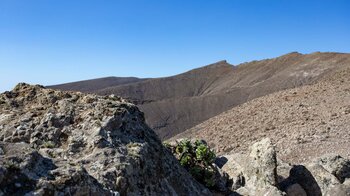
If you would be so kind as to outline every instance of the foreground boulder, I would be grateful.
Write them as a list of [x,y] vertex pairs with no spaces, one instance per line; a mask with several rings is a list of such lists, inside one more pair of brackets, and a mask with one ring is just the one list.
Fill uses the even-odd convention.
[[133,105],[118,97],[112,96],[101,97],[79,93],[63,92],[25,84],[18,84],[13,91],[0,94],[0,195],[22,195],[26,194],[49,195],[210,195],[209,191],[190,176],[178,163],[171,153],[164,148],[154,132],[146,125],[143,114]]
[[307,195],[320,196],[324,195],[331,196],[335,195],[340,196],[350,196],[350,160],[344,158],[338,155],[325,155],[311,162],[304,165],[291,165],[282,161],[277,159],[275,148],[269,139],[263,139],[253,144],[250,149],[250,153],[246,155],[238,153],[224,156],[225,162],[219,161],[219,164],[223,164],[222,170],[228,174],[230,189],[239,195],[249,195],[280,196],[284,195],[293,196],[305,196]]
[[342,196],[346,196],[350,195],[350,177],[349,175],[350,171],[350,160],[344,158],[338,155],[325,155],[320,158],[318,158],[312,162],[304,165],[296,165],[291,168],[289,177],[284,180],[279,184],[282,189],[289,189],[296,184],[301,186],[307,195],[328,195],[330,196],[335,195]]
[[228,162],[221,168],[226,172],[227,172],[232,183],[231,189],[236,191],[239,195],[259,195],[280,196],[285,194],[277,188],[277,161],[275,147],[268,138],[267,138],[255,143],[250,147],[250,155],[234,154],[227,156]]

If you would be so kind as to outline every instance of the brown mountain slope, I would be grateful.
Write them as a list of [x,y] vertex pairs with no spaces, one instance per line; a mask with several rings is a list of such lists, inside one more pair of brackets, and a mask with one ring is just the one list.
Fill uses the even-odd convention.
[[286,161],[295,163],[310,160],[323,154],[332,153],[338,153],[345,157],[350,157],[350,65],[346,65],[333,74],[325,77],[318,83],[279,92],[255,99],[234,108],[210,119],[178,135],[172,139],[185,137],[206,139],[221,155],[233,151],[246,151],[248,146],[253,142],[265,137],[270,137],[277,145],[279,152],[279,157]]
[[350,64],[350,55],[337,53],[315,53],[304,55],[294,52],[275,58],[241,64],[237,66],[233,66],[224,61],[216,63],[175,76],[163,78],[150,79],[145,81],[106,88],[94,91],[90,91],[103,95],[110,94],[115,94],[135,101],[145,114],[147,122],[158,134],[163,139],[169,138],[235,106],[257,97],[262,96],[281,90],[312,83],[328,75],[330,75],[336,70],[345,65]]
[[135,100],[133,101],[149,102],[167,99],[187,97],[199,96],[205,93],[208,88],[210,88],[213,83],[218,80],[225,75],[233,71],[234,67],[225,61],[221,61],[216,63],[208,65],[204,67],[192,70],[185,73],[170,77],[152,79],[139,83],[106,88],[96,92],[103,94],[110,94],[115,93],[122,94],[129,98]]
[[104,77],[106,78],[101,78],[89,80],[80,81],[56,85],[48,86],[49,88],[58,89],[69,91],[94,92],[92,91],[94,91],[105,88],[124,84],[128,84],[137,82],[145,80],[146,79],[142,79],[133,77]]

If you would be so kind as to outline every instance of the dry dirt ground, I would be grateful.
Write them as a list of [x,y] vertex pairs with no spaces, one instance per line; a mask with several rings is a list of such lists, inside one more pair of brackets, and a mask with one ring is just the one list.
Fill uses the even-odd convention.
[[220,154],[225,154],[234,152],[245,151],[253,143],[265,137],[269,137],[276,143],[278,152],[278,157],[283,160],[292,163],[303,163],[321,155],[331,153],[336,153],[348,158],[350,158],[350,66],[344,66],[342,70],[330,76],[315,84],[279,92],[252,100],[210,119],[171,139],[175,139],[185,137],[205,139]]

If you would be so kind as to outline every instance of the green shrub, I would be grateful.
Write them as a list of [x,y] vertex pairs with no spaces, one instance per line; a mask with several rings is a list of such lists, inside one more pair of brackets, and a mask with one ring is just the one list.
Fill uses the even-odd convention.
[[7,160],[9,161],[5,162],[4,166],[8,169],[11,170],[18,170],[19,168],[19,164],[16,162],[11,160]]
[[215,185],[215,170],[212,164],[217,156],[215,154],[203,141],[197,140],[193,143],[189,140],[185,139],[178,142],[174,145],[171,145],[167,143],[164,143],[164,146],[168,148],[175,156],[183,167],[198,181],[205,185],[206,187],[211,188]]
[[45,148],[54,148],[55,147],[55,143],[51,141],[46,141],[41,145]]

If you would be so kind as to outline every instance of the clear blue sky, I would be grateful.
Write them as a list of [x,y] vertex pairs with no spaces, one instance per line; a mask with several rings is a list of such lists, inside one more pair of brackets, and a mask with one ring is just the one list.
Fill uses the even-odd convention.
[[192,0],[115,0],[111,1],[65,0],[0,0],[0,91],[9,90],[18,82],[38,83],[46,85],[107,76],[123,76],[154,77],[167,76],[225,59],[234,64],[259,59],[274,57],[293,51],[305,53],[320,51],[350,52],[350,1],[332,0],[317,1],[303,0]]

